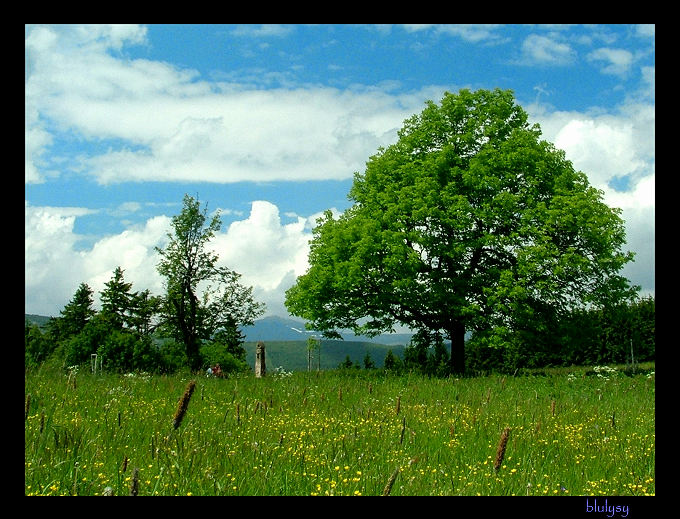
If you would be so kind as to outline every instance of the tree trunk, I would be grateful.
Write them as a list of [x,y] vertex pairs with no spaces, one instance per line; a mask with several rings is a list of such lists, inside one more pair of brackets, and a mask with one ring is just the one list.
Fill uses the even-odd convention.
[[453,323],[451,327],[448,331],[451,342],[450,370],[451,374],[457,375],[461,375],[465,373],[465,325],[459,321]]
[[201,369],[201,359],[198,342],[194,337],[190,337],[185,344],[188,361],[191,371],[197,371]]
[[199,349],[199,341],[193,325],[189,318],[185,315],[184,306],[181,302],[173,301],[177,312],[177,324],[180,330],[189,366],[192,371],[198,371],[201,367],[201,359]]
[[[189,281],[185,280],[178,298],[173,301],[176,312],[177,321],[182,335],[188,362],[191,371],[198,371],[201,367],[200,344],[197,331],[197,318],[198,299],[192,291]],[[188,305],[185,301],[188,300]]]

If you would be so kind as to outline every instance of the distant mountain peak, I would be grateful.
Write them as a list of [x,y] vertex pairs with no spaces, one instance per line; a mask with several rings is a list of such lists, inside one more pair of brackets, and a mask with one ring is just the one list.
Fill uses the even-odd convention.
[[[245,341],[292,341],[305,340],[309,337],[320,337],[321,333],[306,329],[304,321],[296,319],[272,315],[264,317],[258,320],[251,326],[242,327],[242,331],[246,337]],[[372,338],[356,335],[350,331],[340,332],[344,340],[370,342],[385,344],[405,344],[409,342],[412,334],[385,334]]]

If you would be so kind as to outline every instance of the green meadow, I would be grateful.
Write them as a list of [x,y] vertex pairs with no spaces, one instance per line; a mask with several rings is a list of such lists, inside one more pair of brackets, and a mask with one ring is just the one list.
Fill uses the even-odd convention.
[[[376,495],[630,496],[655,495],[655,378],[653,365],[642,366],[635,374],[623,374],[623,369],[565,368],[539,376],[496,376],[440,379],[411,375],[390,375],[381,370],[335,370],[304,372],[272,372],[262,379],[250,374],[223,379],[180,373],[171,376],[97,373],[77,369],[63,370],[46,365],[25,372],[25,495],[307,495],[371,496]],[[193,380],[195,390],[183,400],[186,389]]]

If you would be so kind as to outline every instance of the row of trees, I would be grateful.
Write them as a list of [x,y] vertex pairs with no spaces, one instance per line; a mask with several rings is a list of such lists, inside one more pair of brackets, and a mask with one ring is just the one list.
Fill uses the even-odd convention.
[[[468,373],[477,374],[493,372],[500,373],[514,373],[522,369],[533,369],[554,366],[628,364],[634,372],[636,363],[655,361],[655,300],[651,297],[645,297],[628,304],[606,309],[577,310],[548,326],[539,326],[510,334],[503,344],[490,344],[489,339],[493,334],[475,333],[466,342],[466,362]],[[449,368],[450,356],[442,334],[422,331],[415,335],[403,351],[403,359],[389,350],[384,360],[384,369],[396,373],[414,372],[433,377],[447,377],[450,373]],[[350,361],[349,356],[338,368],[362,368],[361,363]],[[363,368],[368,369],[376,368],[368,352],[363,360]]]
[[601,308],[577,309],[560,317],[553,315],[543,320],[505,334],[505,339],[502,345],[495,344],[490,333],[474,333],[468,343],[468,362],[475,371],[498,371],[513,372],[519,368],[536,368],[551,366],[620,364],[633,364],[655,360],[655,300],[651,296],[626,303]]
[[198,200],[185,194],[182,212],[172,220],[172,232],[168,233],[169,243],[164,249],[156,248],[161,258],[156,269],[164,277],[165,295],[155,296],[148,291],[134,292],[131,284],[124,281],[124,270],[118,266],[100,294],[101,311],[94,311],[93,290],[85,283],[81,283],[73,297],[56,318],[51,318],[44,333],[36,326],[25,326],[26,364],[36,364],[53,357],[69,366],[89,362],[93,353],[103,357],[108,368],[122,370],[172,371],[185,364],[194,371],[219,362],[224,371],[247,369],[241,326],[250,325],[264,310],[264,305],[253,300],[252,288],[239,284],[240,274],[217,264],[218,256],[207,247],[221,225],[219,211],[208,222],[207,205],[202,211]]
[[[124,282],[122,269],[118,268],[100,295],[103,309],[98,313],[93,310],[93,292],[84,282],[61,313],[61,317],[50,319],[44,332],[35,324],[25,324],[26,365],[36,365],[51,357],[68,365],[77,365],[88,361],[92,352],[104,356],[108,369],[171,372],[187,364],[186,350],[177,341],[157,341],[152,333],[156,328],[152,319],[159,311],[161,298],[152,296],[146,291],[139,293],[131,292],[131,284]],[[466,360],[469,372],[514,372],[518,369],[576,365],[631,364],[655,360],[655,301],[651,296],[629,304],[607,309],[578,310],[549,326],[537,326],[511,334],[502,346],[489,343],[490,334],[476,333],[467,341]],[[406,348],[402,358],[389,351],[384,361],[384,369],[394,372],[417,372],[431,376],[448,376],[450,356],[441,334],[418,332]],[[242,344],[244,338],[238,329],[219,331],[212,340],[201,344],[200,353],[204,365],[220,364],[224,372],[245,371],[249,369]],[[367,353],[363,361],[363,369],[373,369],[376,365]],[[348,358],[338,368],[362,368]]]

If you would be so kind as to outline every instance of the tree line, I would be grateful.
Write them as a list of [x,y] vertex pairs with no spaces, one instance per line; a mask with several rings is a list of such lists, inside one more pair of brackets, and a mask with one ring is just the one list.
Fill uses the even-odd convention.
[[[638,299],[632,302],[604,308],[578,309],[550,322],[516,330],[506,335],[502,342],[498,342],[491,332],[473,332],[466,342],[466,362],[468,374],[499,373],[515,373],[519,370],[566,366],[592,366],[610,364],[627,364],[633,372],[637,363],[655,361],[655,299],[651,296]],[[417,372],[430,376],[445,376],[449,374],[449,354],[442,334],[421,332],[415,335],[404,351],[403,359],[388,352],[384,362],[385,368],[397,372]]]
[[[648,295],[628,303],[606,308],[579,309],[547,323],[540,324],[508,335],[503,342],[491,341],[492,333],[473,333],[466,341],[466,362],[468,374],[505,373],[512,374],[525,369],[534,370],[548,367],[575,366],[593,366],[624,363],[633,374],[638,363],[655,362],[655,299]],[[415,373],[435,377],[449,377],[450,356],[442,333],[420,332],[415,334],[405,348],[401,357],[388,350],[384,360],[384,370],[395,373]],[[338,367],[342,369],[375,369],[375,364],[367,352],[362,363],[352,361],[348,356]]]
[[[93,308],[93,292],[87,284],[82,283],[59,317],[50,319],[44,329],[27,321],[25,327],[26,366],[36,366],[48,360],[70,366],[89,362],[93,352],[106,358],[106,368],[122,371],[133,370],[162,373],[172,372],[188,365],[185,349],[181,343],[173,340],[158,340],[154,318],[161,308],[161,298],[149,295],[149,291],[131,292],[131,284],[124,281],[122,268],[118,267],[100,295],[103,310],[96,312]],[[551,323],[516,331],[501,344],[490,341],[491,334],[473,333],[466,343],[466,362],[469,373],[513,373],[520,369],[532,369],[550,366],[628,364],[655,361],[655,300],[650,295],[630,303],[608,308],[578,310]],[[417,332],[404,350],[403,358],[388,351],[384,360],[384,370],[395,373],[414,372],[441,378],[449,375],[449,353],[442,334]],[[249,370],[243,345],[244,337],[238,328],[220,331],[200,348],[204,367],[219,364],[225,373],[243,372]],[[377,369],[368,352],[361,364],[347,359],[337,367],[343,369],[354,368]]]
[[511,372],[523,368],[539,368],[550,366],[623,364],[632,365],[655,360],[655,299],[649,296],[608,306],[575,309],[561,316],[551,315],[539,321],[515,330],[508,334],[500,347],[491,340],[488,333],[473,333],[469,343],[469,363],[479,371],[498,371]]
[[164,278],[165,293],[160,296],[152,295],[149,290],[133,291],[132,284],[125,281],[123,269],[119,266],[114,271],[111,279],[100,293],[101,311],[94,310],[94,291],[85,283],[81,283],[72,298],[58,316],[50,319],[43,333],[38,326],[25,324],[25,361],[27,366],[51,360],[70,366],[88,363],[94,354],[102,358],[108,369],[124,371],[171,372],[187,365],[193,371],[219,363],[223,372],[247,370],[246,352],[243,346],[244,337],[239,327],[252,324],[264,311],[264,305],[253,300],[252,287],[245,287],[239,282],[240,274],[217,264],[218,256],[208,248],[208,244],[222,225],[218,211],[208,221],[207,206],[201,209],[199,200],[185,194],[182,212],[172,219],[172,232],[168,233],[169,242],[164,249],[155,248],[161,257],[156,269]]

